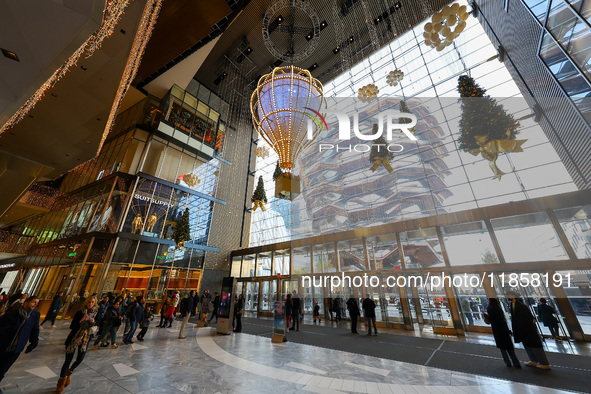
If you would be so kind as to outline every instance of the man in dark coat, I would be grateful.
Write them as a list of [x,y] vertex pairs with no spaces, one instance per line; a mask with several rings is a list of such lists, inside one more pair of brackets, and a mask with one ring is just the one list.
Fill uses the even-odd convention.
[[528,306],[525,305],[517,293],[513,292],[508,292],[507,297],[511,303],[511,319],[514,339],[516,344],[522,342],[530,360],[524,364],[531,367],[537,367],[540,369],[547,370],[551,369],[535,324],[535,320]]
[[216,324],[218,319],[218,314],[220,303],[220,298],[217,292],[215,292],[213,302],[212,300],[213,309],[209,322],[210,324],[211,322],[215,315],[216,320]]
[[351,332],[354,334],[358,334],[357,329],[357,324],[358,318],[360,314],[357,298],[351,296],[347,301],[346,305],[351,319]]
[[374,329],[375,335],[377,335],[376,316],[375,312],[376,304],[371,298],[367,297],[363,300],[362,307],[364,311],[364,314],[368,328],[368,334],[366,335],[371,335],[371,329],[372,323]]
[[143,296],[137,296],[135,301],[128,309],[126,314],[130,325],[130,329],[126,336],[124,337],[123,342],[125,344],[132,344],[133,340],[132,339],[136,330],[144,315],[144,300]]
[[292,327],[289,329],[293,330],[296,329],[296,331],[299,331],[299,327],[301,308],[301,300],[296,291],[294,290],[293,289],[292,296]]
[[55,327],[55,321],[58,315],[62,305],[62,300],[63,292],[61,291],[56,294],[56,295],[53,300],[48,312],[45,317],[42,323],[41,322],[41,326],[47,321],[51,321],[52,327],[56,328]]
[[195,317],[196,313],[197,315],[197,311],[199,300],[199,295],[197,291],[193,291],[194,294],[193,299],[193,308],[191,312],[191,317]]
[[180,307],[180,314],[183,319],[182,323],[180,327],[178,339],[185,339],[184,330],[187,324],[190,317],[191,312],[193,309],[194,295],[194,291],[191,291],[187,296],[181,300]]
[[496,345],[500,350],[504,361],[507,366],[510,367],[512,361],[514,367],[521,368],[520,362],[515,353],[514,346],[511,337],[511,332],[508,327],[503,310],[502,310],[498,299],[494,298],[490,298],[488,304],[487,311],[483,314],[488,320],[487,324],[490,324],[492,329],[494,338]]
[[[0,319],[0,381],[2,381],[6,373],[17,359],[24,349],[26,354],[30,352],[38,345],[39,333],[40,313],[34,310],[37,306],[39,302],[39,298],[35,296],[31,296],[26,299],[24,303],[16,308],[5,313]],[[27,343],[29,343],[25,350]]]

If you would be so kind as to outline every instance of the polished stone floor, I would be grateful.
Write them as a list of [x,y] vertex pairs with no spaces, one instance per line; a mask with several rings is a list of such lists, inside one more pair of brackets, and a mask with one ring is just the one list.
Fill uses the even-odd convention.
[[[113,349],[104,348],[88,352],[85,360],[72,376],[72,383],[63,393],[287,393],[304,392],[327,393],[351,392],[362,393],[548,393],[557,391],[537,386],[469,374],[290,342],[274,344],[266,337],[246,334],[216,335],[213,328],[198,328],[191,324],[186,331],[187,339],[178,340],[178,328],[166,329],[151,327],[143,341]],[[57,329],[46,328],[41,331],[40,346],[29,354],[22,354],[0,385],[5,393],[49,393],[54,391],[61,365],[64,359],[63,344],[69,323],[59,321]]]

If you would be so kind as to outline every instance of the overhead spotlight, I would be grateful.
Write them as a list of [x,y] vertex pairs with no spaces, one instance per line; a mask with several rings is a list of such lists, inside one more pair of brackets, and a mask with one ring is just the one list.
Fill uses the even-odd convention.
[[224,72],[218,76],[214,81],[215,86],[216,85],[218,85],[228,76],[227,72]]
[[245,56],[249,56],[252,51],[252,49],[253,48],[249,47],[244,50],[244,53],[241,53],[236,59],[237,63],[241,63],[245,58]]
[[380,23],[381,19],[381,17],[378,17],[374,19],[374,24],[376,25]]
[[313,31],[309,33],[305,36],[305,37],[307,41],[310,41],[313,37],[314,35]]
[[396,3],[395,4],[396,9],[400,9],[402,6],[401,2],[399,1]]
[[326,21],[327,20],[323,20],[320,25],[320,30],[322,30],[328,26],[328,25]]
[[333,49],[333,53],[335,54],[339,53],[340,49],[340,46],[337,46],[337,47]]
[[351,43],[354,41],[354,36],[351,36],[351,38],[350,36],[348,40],[350,44]]
[[319,64],[315,63],[310,67],[309,66],[309,71],[312,71],[316,69],[317,67],[318,69],[318,65]]
[[277,23],[279,24],[283,22],[283,18],[280,14],[276,20]]
[[252,51],[252,48],[251,47],[247,47],[245,51],[248,56]]

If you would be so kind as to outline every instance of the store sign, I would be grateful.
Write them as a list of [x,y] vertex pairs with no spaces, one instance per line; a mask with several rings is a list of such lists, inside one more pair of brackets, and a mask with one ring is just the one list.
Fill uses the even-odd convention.
[[68,254],[68,257],[75,257],[77,256],[77,252],[72,252]]
[[168,201],[165,201],[154,198],[147,196],[142,195],[138,193],[136,193],[134,197],[136,199],[140,201],[144,201],[148,202],[152,204],[165,206],[169,207],[173,207],[172,206]]
[[168,256],[156,256],[156,259],[164,260],[168,260],[172,259],[172,257],[167,255]]

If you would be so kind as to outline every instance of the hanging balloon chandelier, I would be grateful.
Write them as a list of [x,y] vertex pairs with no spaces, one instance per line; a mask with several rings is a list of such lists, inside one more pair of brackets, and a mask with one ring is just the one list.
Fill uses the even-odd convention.
[[[298,154],[313,141],[321,131],[324,124],[321,120],[320,111],[324,104],[323,88],[320,82],[312,77],[309,71],[292,66],[274,68],[273,72],[261,77],[256,88],[251,97],[251,111],[255,128],[276,153],[279,157],[279,165],[285,173],[293,170]],[[311,124],[311,139],[308,135],[309,119]]]

